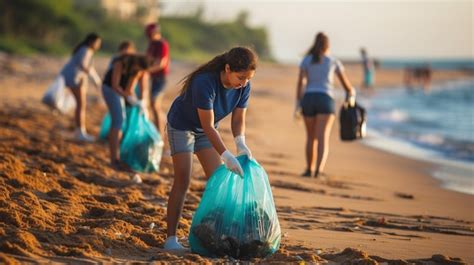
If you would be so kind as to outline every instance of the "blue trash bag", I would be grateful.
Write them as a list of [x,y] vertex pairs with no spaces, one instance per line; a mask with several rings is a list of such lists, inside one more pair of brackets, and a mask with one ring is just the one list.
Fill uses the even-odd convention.
[[244,171],[244,176],[242,177],[230,171],[222,164],[209,179],[201,201],[193,219],[190,231],[189,241],[192,252],[205,256],[214,257],[230,256],[237,259],[263,258],[274,253],[279,248],[281,237],[281,231],[274,203],[271,189],[266,172],[255,160],[245,155],[237,157]]
[[[108,137],[112,122],[110,112],[107,112],[104,117],[102,121],[101,128],[99,134],[99,139],[102,140],[106,140]],[[127,124],[127,119],[126,116],[122,125],[122,133],[125,133],[128,123]],[[127,115],[128,117],[128,112],[131,111],[127,109]]]
[[143,172],[158,172],[161,160],[163,147],[164,144],[160,134],[153,123],[148,120],[145,115],[138,106],[127,107],[127,117],[126,121],[127,125],[120,147],[120,159],[131,167],[133,170]]
[[103,140],[107,139],[110,130],[111,124],[111,117],[109,112],[107,112],[104,117],[102,121],[101,128],[99,135],[99,139]]
[[[106,140],[108,136],[111,126],[111,117],[110,112],[107,112],[104,117],[102,121],[101,128],[99,135],[99,139],[102,140]],[[125,133],[127,126],[126,117],[125,119],[122,125],[122,132]],[[139,84],[137,84],[135,88],[135,93],[140,96],[141,92]],[[126,115],[127,118],[128,117],[130,109],[128,106],[126,109],[127,114]],[[125,107],[125,106],[126,105],[122,106]]]

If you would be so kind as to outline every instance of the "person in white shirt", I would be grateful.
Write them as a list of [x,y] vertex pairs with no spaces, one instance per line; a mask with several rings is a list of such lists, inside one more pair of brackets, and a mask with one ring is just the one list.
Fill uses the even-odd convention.
[[297,85],[296,104],[296,109],[301,109],[304,119],[307,134],[306,147],[306,169],[302,175],[306,177],[311,177],[313,172],[316,178],[322,175],[328,155],[329,145],[329,137],[335,118],[334,85],[334,74],[338,77],[347,94],[346,99],[353,105],[355,101],[355,91],[345,74],[343,66],[340,61],[329,55],[329,39],[323,32],[317,34],[314,44],[307,53],[300,65],[300,68]]
[[87,83],[89,75],[92,78],[96,86],[100,87],[102,82],[93,65],[93,60],[92,58],[95,52],[100,49],[101,43],[101,39],[96,33],[89,33],[84,40],[79,43],[74,49],[71,57],[61,71],[61,74],[64,78],[66,87],[70,89],[76,101],[75,120],[76,129],[75,134],[76,138],[81,141],[90,142],[94,141],[95,139],[87,133],[86,126],[86,101]]

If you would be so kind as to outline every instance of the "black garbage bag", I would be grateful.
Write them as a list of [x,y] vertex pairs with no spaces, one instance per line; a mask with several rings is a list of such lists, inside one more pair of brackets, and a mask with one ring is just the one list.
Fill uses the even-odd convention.
[[363,107],[356,103],[354,106],[350,106],[346,101],[341,108],[340,113],[340,136],[341,140],[346,141],[350,141],[362,138],[366,136],[366,124],[367,120],[366,111]]

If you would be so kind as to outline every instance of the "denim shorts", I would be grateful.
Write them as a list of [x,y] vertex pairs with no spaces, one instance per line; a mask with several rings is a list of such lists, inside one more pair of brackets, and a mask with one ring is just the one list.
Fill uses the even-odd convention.
[[64,76],[65,85],[69,88],[72,89],[79,89],[81,85],[82,84],[86,84],[87,87],[88,79],[87,77],[79,76]]
[[168,124],[167,125],[168,140],[170,147],[171,155],[180,153],[189,152],[194,153],[207,148],[212,148],[212,145],[207,136],[204,132],[198,133],[191,131],[184,130],[180,130],[173,128]]
[[166,85],[166,80],[164,76],[156,77],[151,76],[153,77],[150,78],[151,82],[151,95],[152,101],[156,101],[154,100],[164,91],[165,83]]
[[306,93],[301,101],[301,104],[303,116],[314,116],[318,114],[335,114],[336,110],[335,109],[335,103],[332,97],[325,93],[320,93],[317,92],[313,93]]
[[121,129],[126,115],[125,110],[125,103],[123,97],[116,92],[110,87],[104,84],[102,87],[102,93],[110,114],[111,118],[111,128],[117,129]]

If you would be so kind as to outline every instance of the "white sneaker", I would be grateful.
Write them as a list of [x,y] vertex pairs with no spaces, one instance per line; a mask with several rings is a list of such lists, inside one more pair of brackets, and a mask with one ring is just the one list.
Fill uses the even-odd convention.
[[86,133],[79,130],[76,130],[75,135],[76,140],[83,142],[94,142],[96,141],[95,137],[92,136]]
[[185,249],[177,240],[176,236],[171,236],[167,238],[164,244],[164,249],[167,250],[185,250]]

